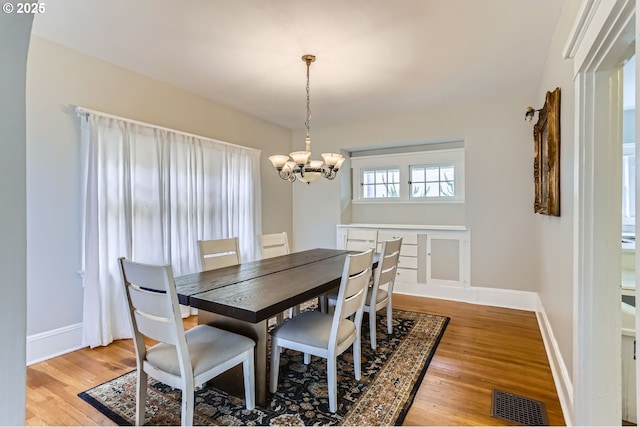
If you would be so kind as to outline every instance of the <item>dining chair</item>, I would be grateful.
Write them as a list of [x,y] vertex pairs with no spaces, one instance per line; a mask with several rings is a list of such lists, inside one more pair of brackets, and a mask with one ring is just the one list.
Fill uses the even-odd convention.
[[272,338],[271,349],[270,392],[275,393],[277,389],[280,353],[284,347],[304,353],[304,364],[310,363],[312,355],[327,359],[327,379],[330,411],[335,414],[337,407],[337,356],[353,346],[354,373],[357,380],[361,379],[361,364],[360,331],[367,288],[371,271],[373,249],[346,257],[338,293],[336,308],[333,315],[316,311],[303,312],[270,331]]
[[[259,235],[259,245],[262,259],[266,259],[289,254],[290,252],[288,241],[288,237],[286,232],[282,232],[280,233],[276,233]],[[297,305],[288,309],[290,318],[296,315],[300,312],[300,305]],[[277,324],[284,322],[284,316],[282,312],[275,316]]]
[[[132,327],[137,366],[136,425],[144,425],[148,376],[182,391],[181,425],[190,426],[193,422],[195,386],[204,383],[239,364],[243,365],[245,404],[247,409],[253,409],[255,400],[254,341],[247,337],[206,325],[199,325],[185,332],[180,314],[175,284],[171,267],[167,265],[156,265],[137,263],[120,257],[119,262],[122,281],[129,306],[129,316]],[[145,336],[159,342],[148,348],[145,343]]]
[[237,236],[232,238],[212,240],[198,240],[201,263],[201,267],[202,271],[210,270],[240,264],[241,260],[239,249],[239,244]]
[[288,254],[290,253],[288,241],[288,237],[286,232],[280,232],[282,233],[264,234],[259,236],[259,243],[262,259],[265,259]]
[[[376,322],[377,318],[376,313],[381,309],[386,307],[387,325],[387,330],[388,334],[393,334],[392,301],[392,297],[399,259],[402,242],[402,237],[397,239],[387,240],[382,243],[381,253],[377,268],[373,272],[373,283],[369,287],[365,303],[364,311],[368,313],[370,333],[370,342],[371,348],[375,350],[377,345],[376,340]],[[336,305],[337,292],[328,294],[328,303],[330,308]]]
[[[347,229],[344,242],[344,249],[350,251],[365,251],[371,248],[375,251],[377,251],[378,230]],[[331,293],[325,293],[319,297],[320,311],[327,313],[332,306],[332,302],[328,299]],[[335,295],[338,291],[333,291],[334,297],[334,306],[335,304]],[[374,278],[372,273],[370,281]]]
[[345,236],[345,240],[344,249],[351,251],[365,251],[371,248],[373,248],[375,252],[377,250],[378,230],[373,230],[347,229],[347,232]]

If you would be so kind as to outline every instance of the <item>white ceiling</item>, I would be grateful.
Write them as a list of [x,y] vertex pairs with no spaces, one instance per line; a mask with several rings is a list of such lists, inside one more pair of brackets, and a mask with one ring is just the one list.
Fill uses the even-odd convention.
[[46,12],[35,17],[33,27],[34,34],[275,123],[296,129],[303,127],[306,113],[305,64],[300,58],[305,53],[316,54],[317,60],[311,67],[311,126],[443,105],[474,102],[489,98],[525,95],[537,92],[550,41],[564,0],[114,0],[54,0],[46,3]]

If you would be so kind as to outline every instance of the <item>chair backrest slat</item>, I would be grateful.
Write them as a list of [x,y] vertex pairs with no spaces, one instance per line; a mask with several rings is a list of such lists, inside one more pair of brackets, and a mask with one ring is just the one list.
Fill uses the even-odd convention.
[[157,317],[154,318],[143,312],[135,311],[134,313],[138,329],[141,334],[155,340],[174,345],[178,345],[176,329],[173,325],[172,319],[169,319]]
[[128,286],[128,290],[132,303],[136,310],[149,316],[166,319],[171,319],[173,316],[173,309],[170,304],[170,300],[164,291],[154,291],[143,289],[131,284]]
[[366,270],[352,277],[347,281],[343,303],[341,318],[347,318],[354,314],[359,308],[368,284],[370,275],[370,270]]
[[238,240],[237,236],[232,238],[213,240],[199,240],[199,247],[202,271],[211,270],[239,264],[241,263]]
[[265,259],[288,254],[290,253],[287,234],[285,231],[281,233],[265,234],[259,236],[259,243],[262,259]]

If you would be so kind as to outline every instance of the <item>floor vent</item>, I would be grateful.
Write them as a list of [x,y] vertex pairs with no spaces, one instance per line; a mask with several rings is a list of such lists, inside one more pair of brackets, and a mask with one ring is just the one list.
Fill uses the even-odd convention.
[[512,423],[520,425],[535,426],[549,425],[548,419],[545,406],[543,402],[499,390],[493,389],[491,416]]

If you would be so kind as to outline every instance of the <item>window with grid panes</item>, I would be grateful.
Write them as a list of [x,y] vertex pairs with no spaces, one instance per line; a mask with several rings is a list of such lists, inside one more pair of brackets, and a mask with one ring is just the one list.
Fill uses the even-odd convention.
[[366,199],[385,198],[395,198],[399,197],[400,176],[400,168],[390,168],[388,169],[362,169],[362,176],[361,184],[362,188],[362,198]]
[[418,166],[414,165],[410,166],[410,187],[409,194],[410,198],[424,198],[451,197],[455,196],[455,166],[452,164],[444,165],[424,165]]
[[464,168],[464,147],[459,147],[463,143],[452,142],[459,145],[452,148],[441,148],[432,150],[377,154],[351,155],[351,165],[353,173],[352,186],[352,203],[464,203],[465,195]]

